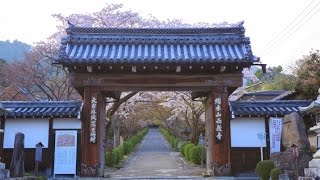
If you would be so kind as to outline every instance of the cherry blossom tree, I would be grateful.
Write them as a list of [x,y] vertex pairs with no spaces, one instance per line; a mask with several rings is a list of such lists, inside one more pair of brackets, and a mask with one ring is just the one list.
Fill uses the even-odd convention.
[[171,96],[166,99],[162,104],[163,106],[168,107],[174,107],[171,112],[171,116],[168,118],[164,124],[166,125],[167,129],[171,129],[171,133],[178,135],[176,129],[178,126],[180,130],[183,129],[183,131],[179,134],[190,134],[190,138],[188,135],[187,139],[191,141],[192,143],[197,144],[199,139],[200,134],[204,129],[204,104],[202,100],[196,101],[192,100],[191,92],[172,92]]
[[6,69],[6,74],[9,74],[6,79],[9,84],[10,82],[10,88],[16,92],[24,95],[25,99],[16,99],[20,96],[15,96],[15,94],[11,97],[5,97],[11,100],[51,100],[49,101],[58,100],[62,100],[79,99],[80,97],[72,87],[68,86],[68,80],[66,71],[61,67],[51,66],[57,56],[59,46],[55,38],[50,38],[45,42],[39,42],[33,47],[31,51],[26,53],[24,61],[15,62],[8,65]]
[[[190,27],[195,26],[199,27],[206,26],[206,27],[213,26],[206,23],[199,23],[195,25],[186,24],[179,19],[170,19],[163,21],[159,20],[151,15],[144,17],[133,11],[124,9],[123,4],[108,4],[100,11],[87,14],[73,14],[66,16],[59,14],[52,15],[60,23],[57,27],[57,32],[46,40],[36,43],[31,50],[26,56],[25,60],[19,63],[11,64],[8,67],[6,73],[9,74],[7,81],[9,85],[7,89],[3,94],[10,100],[62,100],[79,99],[80,97],[74,89],[68,86],[68,81],[67,72],[61,66],[51,66],[57,56],[59,51],[61,37],[65,35],[65,30],[69,23],[76,25],[74,26],[100,27],[159,28]],[[128,129],[135,127],[129,123],[143,124],[142,122],[136,123],[137,119],[141,118],[146,120],[150,118],[155,119],[162,122],[168,129],[173,121],[169,119],[177,118],[177,124],[181,124],[177,128],[185,126],[189,128],[193,134],[191,139],[195,142],[195,138],[198,133],[198,120],[201,114],[199,110],[200,106],[196,106],[193,102],[187,103],[189,97],[185,94],[180,93],[181,96],[175,100],[166,98],[168,93],[152,93],[122,92],[118,92],[120,95],[118,99],[114,99],[112,103],[108,103],[106,123],[109,128],[113,116],[124,118],[128,121],[125,125]],[[170,101],[175,102],[174,106],[164,106],[164,101]],[[172,130],[176,135],[178,130]],[[195,124],[191,121],[196,120]],[[121,110],[116,114],[118,109]],[[150,116],[144,115],[149,114]]]

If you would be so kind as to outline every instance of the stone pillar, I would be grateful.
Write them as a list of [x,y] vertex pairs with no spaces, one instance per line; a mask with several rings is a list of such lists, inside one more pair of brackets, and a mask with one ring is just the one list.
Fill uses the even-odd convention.
[[25,137],[23,133],[18,132],[15,136],[14,147],[13,152],[12,159],[10,167],[10,172],[11,172],[10,176],[13,177],[23,177],[24,171],[24,137]]
[[[231,173],[231,151],[230,128],[230,111],[228,103],[228,92],[227,87],[214,87],[209,98],[211,99],[207,101],[208,106],[209,104],[212,108],[206,107],[206,112],[213,118],[207,118],[210,122],[206,122],[207,127],[205,128],[210,132],[206,133],[208,142],[208,152],[212,154],[208,154],[208,159],[210,163],[209,167],[212,168],[213,166],[213,176],[229,176]],[[210,152],[210,147],[212,149]]]
[[86,86],[88,87],[84,87],[84,93],[83,97],[84,103],[82,114],[82,123],[81,146],[81,176],[99,176],[100,172],[104,170],[99,170],[99,166],[100,168],[102,163],[99,157],[100,155],[101,157],[100,148],[101,143],[100,138],[100,130],[99,125],[101,120],[103,120],[100,115],[101,111],[100,107],[103,106],[101,99],[101,94],[98,87],[90,86]]

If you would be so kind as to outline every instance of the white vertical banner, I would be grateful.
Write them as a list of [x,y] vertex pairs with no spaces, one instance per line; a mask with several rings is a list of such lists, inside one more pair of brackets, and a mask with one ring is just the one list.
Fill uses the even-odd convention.
[[281,144],[282,125],[282,118],[279,118],[271,117],[269,123],[269,129],[270,147],[270,154],[274,153],[275,152],[280,152]]

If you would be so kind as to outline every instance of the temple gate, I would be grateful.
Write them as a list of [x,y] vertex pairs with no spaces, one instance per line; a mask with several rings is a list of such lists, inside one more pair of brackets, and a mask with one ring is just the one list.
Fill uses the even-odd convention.
[[119,91],[173,91],[177,90],[192,91],[195,98],[201,96],[206,96],[206,125],[207,159],[207,174],[217,176],[230,175],[231,171],[230,142],[230,115],[228,101],[228,96],[238,87],[242,86],[242,69],[255,65],[260,60],[251,53],[250,40],[245,35],[245,30],[242,23],[234,25],[227,25],[223,27],[207,28],[140,28],[133,29],[125,28],[103,28],[77,27],[70,25],[67,29],[67,36],[62,39],[60,53],[56,62],[68,70],[71,85],[81,94],[84,101],[81,149],[81,176],[98,176],[102,174],[104,165],[104,148],[103,143],[105,139],[105,104],[104,97],[114,97]]

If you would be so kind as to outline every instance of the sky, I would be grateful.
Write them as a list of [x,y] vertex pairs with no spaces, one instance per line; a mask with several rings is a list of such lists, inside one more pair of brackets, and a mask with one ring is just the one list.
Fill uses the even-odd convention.
[[89,1],[79,0],[2,0],[0,8],[0,40],[17,40],[31,44],[44,40],[57,31],[58,22],[50,15],[60,13],[64,15],[68,15],[76,13],[91,13],[99,11],[108,3],[118,4],[122,3],[125,9],[130,9],[144,16],[146,16],[150,14],[161,20],[170,19],[181,19],[186,23],[206,22],[209,23],[221,23],[225,22],[232,23],[243,21],[246,29],[246,36],[250,37],[252,50],[254,55],[260,57],[261,62],[267,64],[268,67],[280,65],[286,68],[293,64],[296,60],[301,59],[303,55],[308,55],[311,49],[320,49],[320,0],[222,0],[115,0],[91,0]]

